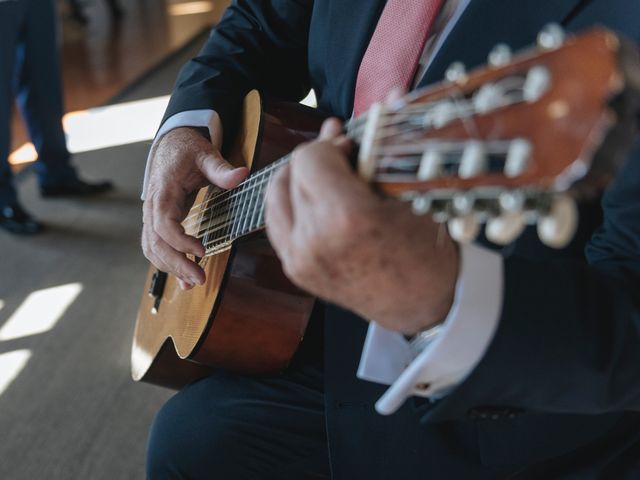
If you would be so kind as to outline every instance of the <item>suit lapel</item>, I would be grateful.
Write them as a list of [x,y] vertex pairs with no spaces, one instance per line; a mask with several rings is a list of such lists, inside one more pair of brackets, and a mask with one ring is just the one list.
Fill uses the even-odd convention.
[[492,47],[499,43],[506,43],[516,50],[535,43],[537,34],[545,24],[552,22],[562,23],[581,1],[579,0],[472,0],[469,5],[441,48],[419,85],[424,86],[440,81],[449,65],[455,61],[462,61],[469,69],[484,64]]

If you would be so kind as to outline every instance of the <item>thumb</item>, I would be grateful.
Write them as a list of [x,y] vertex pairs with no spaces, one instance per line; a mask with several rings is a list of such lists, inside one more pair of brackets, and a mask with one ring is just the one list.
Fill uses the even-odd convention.
[[234,167],[226,160],[222,156],[219,151],[215,151],[202,157],[198,164],[199,168],[203,174],[212,184],[225,189],[230,189],[235,187],[243,181],[249,173],[249,169],[245,167]]
[[321,129],[319,133],[319,140],[326,140],[333,139],[339,136],[343,133],[343,124],[339,119],[335,118],[329,118],[323,122]]

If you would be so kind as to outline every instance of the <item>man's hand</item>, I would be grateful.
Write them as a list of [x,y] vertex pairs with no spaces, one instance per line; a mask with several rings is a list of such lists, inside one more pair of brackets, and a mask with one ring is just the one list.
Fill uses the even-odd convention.
[[333,119],[324,123],[319,140],[296,148],[290,164],[273,179],[267,193],[266,206],[267,232],[289,278],[300,287],[322,298],[342,306],[389,329],[410,335],[434,325],[446,318],[453,301],[459,261],[457,248],[444,227],[439,226],[426,217],[415,217],[407,204],[377,196],[351,169],[347,160],[351,147],[350,141],[341,134],[341,123]]
[[143,218],[142,247],[145,255],[158,269],[177,276],[183,289],[190,288],[205,281],[205,274],[201,267],[186,257],[187,253],[200,257],[204,256],[205,250],[200,240],[186,234],[181,224],[188,212],[199,189],[211,184],[227,189],[237,186],[248,174],[248,168],[233,168],[221,155],[218,147],[193,128],[178,128],[167,133],[155,146],[149,167],[151,168],[143,210]]

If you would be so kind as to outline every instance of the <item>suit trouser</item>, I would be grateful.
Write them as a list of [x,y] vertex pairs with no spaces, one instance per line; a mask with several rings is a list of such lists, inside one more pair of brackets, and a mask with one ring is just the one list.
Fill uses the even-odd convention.
[[187,386],[166,403],[156,417],[150,433],[147,456],[147,479],[152,480],[202,480],[216,478],[234,480],[326,480],[331,479],[324,410],[324,377],[322,363],[321,325],[311,322],[305,341],[285,374],[264,378],[251,378],[221,372]]
[[59,181],[75,174],[69,164],[70,156],[67,149],[62,125],[63,105],[56,32],[56,13],[53,0],[0,0],[0,204],[16,201],[16,193],[12,183],[12,176],[8,160],[10,145],[11,112],[14,98],[17,100],[39,157],[35,167],[41,184]]

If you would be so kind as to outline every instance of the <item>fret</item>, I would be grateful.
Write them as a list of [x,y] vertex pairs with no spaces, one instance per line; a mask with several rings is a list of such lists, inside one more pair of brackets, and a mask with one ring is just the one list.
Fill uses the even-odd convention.
[[[206,232],[203,236],[202,241],[205,246],[209,243],[210,233],[213,218],[217,203],[214,203],[212,207],[210,205],[206,210],[209,217],[205,231]],[[214,189],[210,187],[208,193],[205,197],[205,201],[208,205],[210,199],[216,194]]]
[[247,194],[247,201],[243,211],[242,217],[242,226],[241,230],[242,234],[250,233],[251,229],[250,221],[251,217],[251,210],[252,206],[255,201],[254,195],[254,191],[256,183],[256,176],[254,175],[248,179]]
[[[201,231],[201,226],[204,216],[205,213],[204,202],[203,203],[199,208],[199,212],[196,214],[195,227],[193,230],[193,234],[197,236],[199,236]],[[206,195],[205,198],[206,200]]]
[[261,179],[256,185],[254,189],[254,196],[255,200],[253,206],[250,216],[250,227],[252,231],[260,227],[258,221],[259,210],[263,202],[263,199],[261,195],[262,187],[264,183],[265,179]]
[[270,183],[274,173],[275,169],[270,170],[267,175],[267,180],[260,187],[260,196],[262,200],[258,217],[258,222],[257,222],[260,227],[264,225],[265,195],[268,183]]
[[227,201],[228,194],[224,193],[219,196],[215,203],[212,210],[212,218],[214,220],[210,222],[210,232],[208,238],[204,245],[209,245],[210,248],[215,248],[220,242],[220,226],[226,221]]
[[234,195],[235,191],[233,190],[229,192],[229,197],[227,201],[227,218],[222,229],[221,235],[222,243],[226,243],[230,241],[232,236],[233,219],[235,215],[235,211],[237,206],[237,195]]
[[229,218],[227,224],[228,232],[225,239],[227,241],[232,241],[234,238],[235,229],[236,225],[235,221],[237,214],[239,210],[240,200],[240,186],[236,190],[232,191],[230,196],[231,200],[231,208]]
[[253,179],[249,178],[245,186],[245,192],[243,196],[243,200],[242,207],[239,219],[238,236],[244,235],[248,232],[247,228],[247,218],[249,209],[252,199],[252,180]]
[[242,223],[243,212],[245,207],[246,198],[247,184],[243,182],[239,187],[236,203],[237,207],[234,211],[232,222],[233,225],[232,230],[232,236],[231,240],[234,240],[240,236],[240,231]]

